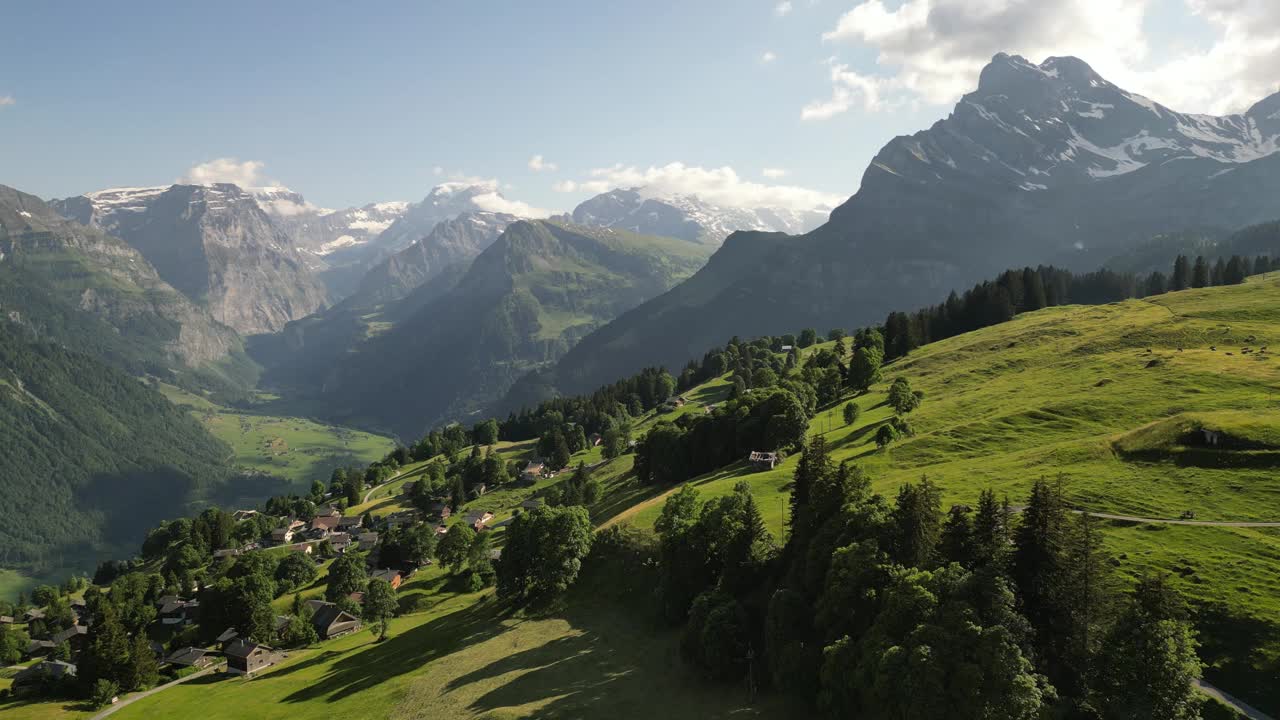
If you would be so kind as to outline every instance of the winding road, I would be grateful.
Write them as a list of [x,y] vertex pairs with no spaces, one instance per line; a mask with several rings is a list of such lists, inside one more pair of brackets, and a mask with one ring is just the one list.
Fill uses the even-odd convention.
[[1271,717],[1203,680],[1198,679],[1193,683],[1202,692],[1233,708],[1243,715],[1251,720],[1275,720]]

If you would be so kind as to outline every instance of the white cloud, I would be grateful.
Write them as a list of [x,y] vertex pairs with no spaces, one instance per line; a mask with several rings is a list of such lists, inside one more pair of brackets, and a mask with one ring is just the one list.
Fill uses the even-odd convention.
[[250,188],[277,184],[262,177],[264,163],[259,161],[243,161],[233,158],[219,158],[214,160],[193,166],[179,181],[186,184],[203,185],[219,183],[230,183],[245,188]]
[[535,172],[549,171],[553,172],[559,168],[555,163],[547,161],[542,154],[538,154],[531,157],[528,163],[528,168]]
[[[802,116],[813,119],[831,117],[858,105],[867,110],[880,109],[891,92],[932,104],[947,105],[975,87],[979,72],[997,51],[1023,55],[1037,63],[1052,55],[1072,55],[1087,61],[1095,70],[1117,84],[1181,111],[1217,113],[1240,110],[1276,89],[1275,67],[1280,67],[1280,4],[1272,0],[1186,0],[1188,10],[1213,39],[1208,48],[1180,51],[1168,62],[1152,59],[1148,10],[1154,6],[1151,0],[906,0],[892,9],[884,0],[861,0],[822,38],[829,42],[851,43],[876,51],[877,73],[859,72],[839,63],[831,63],[832,98],[807,105]],[[1172,13],[1176,9],[1160,6],[1157,11]]]
[[526,218],[547,218],[553,213],[548,210],[536,207],[522,201],[515,201],[507,199],[495,191],[477,195],[471,199],[475,205],[486,211],[505,213]]
[[441,176],[445,173],[445,169],[440,166],[436,166],[432,168],[432,173],[436,176]]
[[824,120],[844,112],[856,105],[869,112],[878,111],[897,104],[897,100],[888,98],[887,94],[901,90],[902,84],[897,78],[865,75],[852,70],[849,66],[831,61],[829,73],[832,84],[832,95],[828,100],[813,101],[802,108],[801,117],[807,120]]
[[571,193],[578,190],[578,183],[572,180],[565,180],[554,183],[552,186],[553,191],[563,193]]
[[783,0],[777,3],[774,9],[775,16],[784,17],[790,14],[793,9],[793,4],[788,0]]
[[733,207],[777,207],[798,210],[833,207],[843,201],[845,197],[806,188],[784,185],[772,185],[743,180],[732,167],[706,168],[675,162],[666,165],[641,168],[620,165],[592,170],[588,181],[565,181],[554,186],[557,191],[600,193],[616,188],[643,188],[645,192],[655,195],[696,195],[709,203]]
[[15,100],[12,96],[8,95],[0,95],[0,107],[11,106],[16,104]]
[[779,179],[788,175],[789,171],[779,168],[763,168],[761,172],[762,176],[769,179]]
[[770,63],[774,62],[777,58],[776,53],[772,51],[765,51],[761,57],[761,62],[766,63]]

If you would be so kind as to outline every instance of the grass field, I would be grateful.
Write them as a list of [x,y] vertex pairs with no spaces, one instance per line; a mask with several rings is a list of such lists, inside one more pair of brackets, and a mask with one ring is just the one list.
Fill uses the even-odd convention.
[[[844,427],[840,405],[825,409],[810,425],[810,435],[824,434],[837,460],[851,460],[868,472],[876,489],[891,498],[900,484],[927,476],[944,490],[944,504],[971,503],[988,487],[1020,504],[1035,478],[1061,476],[1072,504],[1081,509],[1139,517],[1176,519],[1187,510],[1208,521],[1280,521],[1280,460],[1269,448],[1280,425],[1280,358],[1256,350],[1280,340],[1280,280],[1252,278],[1246,285],[1189,291],[1104,306],[1051,308],[999,325],[929,345],[884,368],[885,382],[855,400],[863,411],[855,425]],[[1280,707],[1280,530],[1172,526],[1107,521],[1104,530],[1124,576],[1150,571],[1172,572],[1175,584],[1199,604],[1210,680],[1267,710]],[[770,529],[781,529],[796,456],[768,472],[755,472],[744,463],[690,481],[707,498],[728,494],[738,481],[748,479]],[[874,444],[875,430],[893,415],[885,400],[888,382],[901,374],[926,395],[922,406],[909,417],[916,434],[881,451]],[[1207,427],[1239,442],[1235,450],[1188,447],[1184,430]],[[659,515],[664,494],[619,515],[616,520],[650,527]]]
[[121,720],[201,717],[210,720],[246,718],[278,719],[332,716],[407,718],[652,718],[654,697],[663,697],[669,718],[784,717],[773,708],[748,706],[743,688],[710,688],[690,678],[676,663],[675,638],[671,632],[651,630],[617,609],[582,603],[566,613],[540,618],[509,617],[500,611],[490,591],[478,595],[458,594],[438,570],[428,569],[403,586],[399,596],[426,595],[435,603],[428,610],[394,620],[390,640],[378,644],[368,631],[295,653],[282,665],[248,681],[215,675],[176,687],[123,709],[114,716]]
[[394,442],[389,438],[361,431],[320,423],[302,418],[262,415],[223,407],[172,386],[161,384],[160,389],[171,402],[189,409],[213,435],[227,443],[233,452],[230,462],[239,468],[285,478],[296,488],[303,489],[314,480],[328,481],[332,469],[339,466],[364,466],[383,457],[395,447]]

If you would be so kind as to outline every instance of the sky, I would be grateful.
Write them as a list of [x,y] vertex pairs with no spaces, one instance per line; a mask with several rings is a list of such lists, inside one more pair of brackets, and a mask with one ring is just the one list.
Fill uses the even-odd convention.
[[1018,53],[1037,63],[1052,55],[1077,55],[1118,85],[1184,112],[1237,113],[1280,87],[1280,3],[1275,0],[648,0],[644,2],[481,0],[357,3],[351,2],[77,2],[6,4],[0,18],[7,29],[0,50],[0,182],[49,199],[110,187],[222,181],[291,187],[317,205],[336,208],[388,200],[417,201],[441,181],[468,179],[492,180],[526,215],[560,211],[611,187],[648,185],[670,192],[692,192],[727,205],[831,206],[853,194],[870,159],[891,137],[920,130],[946,115],[996,51]]

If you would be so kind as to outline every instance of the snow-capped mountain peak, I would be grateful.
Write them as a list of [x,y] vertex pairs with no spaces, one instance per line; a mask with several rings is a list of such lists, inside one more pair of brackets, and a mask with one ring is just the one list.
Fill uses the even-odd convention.
[[646,187],[612,190],[584,201],[566,218],[577,224],[617,228],[644,234],[681,238],[691,241],[718,244],[733,232],[741,230],[800,233],[813,229],[827,219],[827,209],[797,210],[778,207],[737,207],[713,204],[693,194],[678,194],[662,193]]
[[945,167],[1001,179],[1028,192],[1128,174],[1173,161],[1206,160],[1229,166],[1248,162],[1280,152],[1280,94],[1264,100],[1245,113],[1218,117],[1177,112],[1141,95],[1121,89],[1098,75],[1088,64],[1074,57],[1052,57],[1037,65],[1022,58],[1001,53],[981,73],[978,89],[964,96],[951,115],[930,130],[895,140],[881,152],[869,172],[888,171],[925,181],[936,180]]

